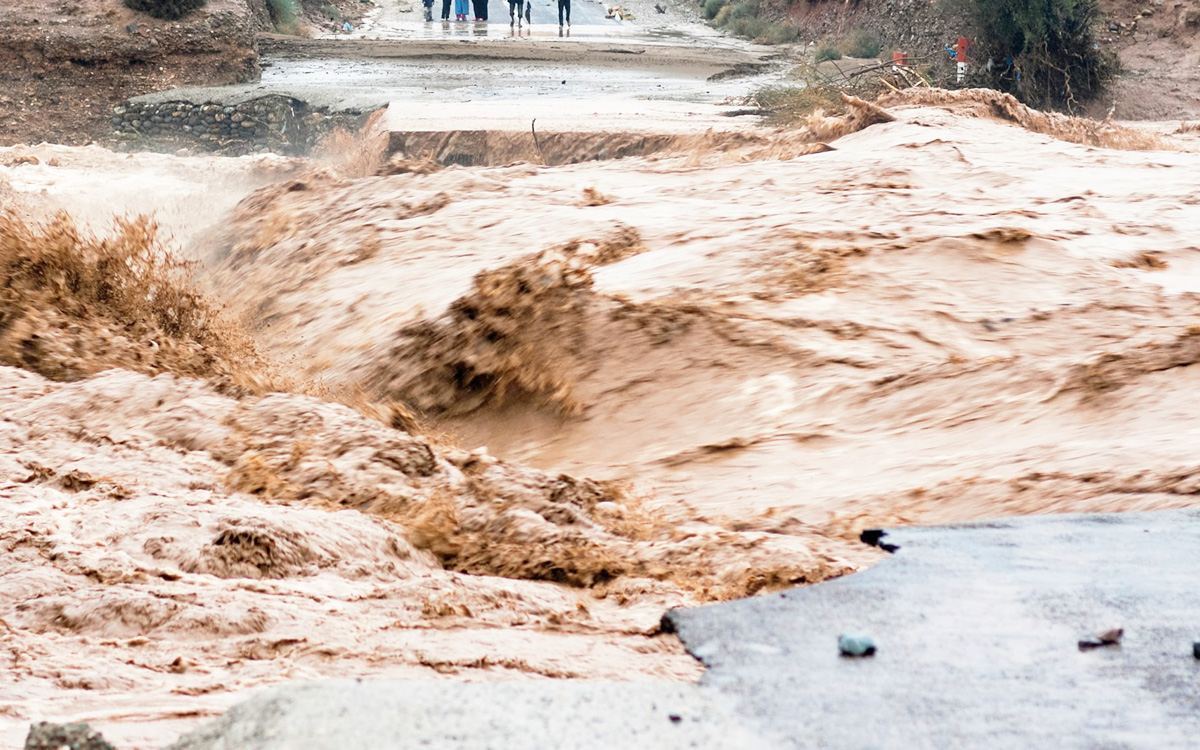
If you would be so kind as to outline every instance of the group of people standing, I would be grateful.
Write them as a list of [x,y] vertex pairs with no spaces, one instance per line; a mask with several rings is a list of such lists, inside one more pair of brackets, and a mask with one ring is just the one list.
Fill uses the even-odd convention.
[[[488,22],[488,0],[442,0],[441,9],[441,19],[448,22],[452,3],[454,7],[455,19],[460,22],[468,21],[473,13],[475,22]],[[523,23],[531,23],[532,0],[507,0],[510,12],[510,25],[522,26]],[[557,0],[559,26],[570,26],[571,0]],[[433,22],[433,0],[423,0],[426,22]]]

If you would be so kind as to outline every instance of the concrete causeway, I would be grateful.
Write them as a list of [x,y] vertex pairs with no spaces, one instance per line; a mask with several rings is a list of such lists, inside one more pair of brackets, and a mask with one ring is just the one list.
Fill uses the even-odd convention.
[[[1192,655],[1192,643],[1200,638],[1200,510],[1118,515],[1044,516],[949,527],[898,529],[883,539],[900,547],[891,558],[867,571],[824,583],[740,601],[670,612],[663,621],[709,669],[699,686],[658,683],[535,682],[474,684],[436,683],[336,682],[274,687],[178,742],[174,750],[407,747],[468,748],[735,748],[942,749],[1192,748],[1200,734],[1200,661]],[[852,630],[870,635],[879,646],[875,656],[854,659],[838,656],[837,635]],[[1124,640],[1117,645],[1081,651],[1077,643],[1112,627],[1124,627]]]

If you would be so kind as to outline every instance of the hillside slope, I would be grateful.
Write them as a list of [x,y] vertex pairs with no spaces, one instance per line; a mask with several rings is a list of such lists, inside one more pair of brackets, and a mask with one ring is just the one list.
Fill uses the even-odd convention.
[[73,145],[86,143],[108,132],[110,109],[116,103],[131,96],[184,85],[224,84],[254,80],[260,75],[254,35],[268,22],[260,8],[257,13],[246,0],[210,0],[205,8],[178,22],[161,21],[126,8],[119,0],[85,0],[69,3],[44,0],[7,4],[0,32],[0,145],[48,141]]
[[[1090,114],[1102,118],[1110,113],[1116,119],[1139,120],[1190,119],[1200,116],[1200,0],[1153,0],[1145,3],[1131,0],[1100,0],[1101,14],[1097,30],[1098,43],[1118,56],[1123,71],[1108,92],[1092,104]],[[882,43],[882,57],[888,57],[893,50],[906,52],[917,65],[928,66],[936,80],[948,83],[954,79],[954,63],[944,51],[961,35],[982,40],[988,32],[974,28],[969,19],[954,9],[957,4],[924,0],[877,0],[805,2],[783,4],[769,12],[782,17],[800,29],[800,41],[811,49],[820,44],[845,42],[861,35]]]

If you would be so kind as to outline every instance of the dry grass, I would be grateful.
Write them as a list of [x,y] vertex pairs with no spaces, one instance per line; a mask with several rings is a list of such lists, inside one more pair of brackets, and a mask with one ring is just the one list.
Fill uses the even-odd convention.
[[812,79],[801,86],[776,86],[759,89],[745,101],[763,110],[771,124],[788,128],[807,143],[832,141],[875,124],[889,122],[894,119],[889,113],[865,99],[834,86]]
[[1156,133],[1129,128],[1109,122],[1035,110],[1021,103],[1011,95],[989,89],[967,89],[953,91],[921,88],[892,93],[880,99],[879,103],[884,106],[904,105],[941,106],[953,108],[957,112],[1001,119],[1015,124],[1028,130],[1068,142],[1091,146],[1124,150],[1178,150],[1175,146]]
[[112,236],[98,237],[81,230],[67,214],[59,214],[45,224],[30,223],[11,214],[0,215],[0,362],[60,380],[76,380],[116,366],[150,374],[166,372],[209,379],[219,386],[254,389],[266,382],[266,368],[249,337],[189,283],[186,265],[173,258],[160,242],[156,223],[144,217],[116,220]]
[[[56,380],[74,381],[108,369],[121,368],[152,374],[165,373],[201,378],[234,395],[284,391],[313,396],[345,405],[392,428],[429,436],[445,445],[454,442],[445,434],[433,434],[402,402],[387,398],[375,398],[359,388],[328,389],[323,383],[300,381],[282,374],[258,352],[248,332],[191,283],[189,266],[173,257],[160,241],[157,225],[145,217],[116,220],[112,236],[98,237],[81,230],[69,216],[61,214],[44,224],[31,223],[10,214],[0,215],[0,364],[24,368]],[[274,496],[283,491],[271,484],[264,465],[247,456],[247,465],[237,467],[236,488],[241,491]]]
[[818,110],[835,115],[844,113],[846,108],[840,91],[833,87],[808,82],[803,86],[776,86],[766,87],[757,91],[748,99],[748,103],[766,111],[768,122],[775,125],[790,125],[799,122]]

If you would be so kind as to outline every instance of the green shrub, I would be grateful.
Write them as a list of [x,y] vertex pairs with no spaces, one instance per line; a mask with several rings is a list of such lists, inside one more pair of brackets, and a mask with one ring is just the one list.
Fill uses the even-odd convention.
[[982,73],[992,86],[1012,93],[1035,107],[1075,109],[1096,96],[1105,87],[1117,70],[1117,58],[1098,49],[1094,32],[1100,13],[1097,0],[971,0],[962,9],[970,15],[978,28],[987,29],[987,34],[980,40],[972,55],[978,71],[989,57],[993,60],[992,71]]
[[788,25],[769,20],[761,16],[761,7],[758,0],[747,0],[730,5],[728,0],[706,0],[704,10],[706,17],[710,18],[712,25],[725,29],[734,35],[762,44],[781,44],[795,41],[798,35],[797,29]]
[[733,18],[728,22],[727,29],[732,33],[737,36],[752,40],[756,38],[765,31],[768,24],[764,19],[756,18],[744,18]]
[[177,20],[206,5],[206,0],[124,0],[125,5],[133,10],[146,13],[156,18],[167,20]]
[[300,9],[299,0],[266,0],[272,23],[277,31],[287,34],[296,34],[299,30]]
[[786,24],[772,24],[753,41],[761,44],[772,45],[785,44],[795,42],[798,36],[798,31],[796,28]]
[[882,50],[882,42],[877,36],[865,31],[857,31],[847,42],[844,48],[844,54],[849,57],[856,58],[874,59],[878,58]]
[[741,2],[732,6],[732,10],[728,18],[736,20],[758,18],[758,7],[749,3]]
[[816,63],[832,60],[838,60],[842,58],[841,52],[834,46],[827,44],[823,44],[817,48],[814,59]]
[[703,13],[705,18],[708,20],[712,20],[716,18],[719,12],[724,8],[726,4],[725,0],[705,0]]
[[342,15],[339,9],[335,6],[331,4],[324,4],[321,9],[321,13],[323,17],[330,21],[338,21],[342,20]]

